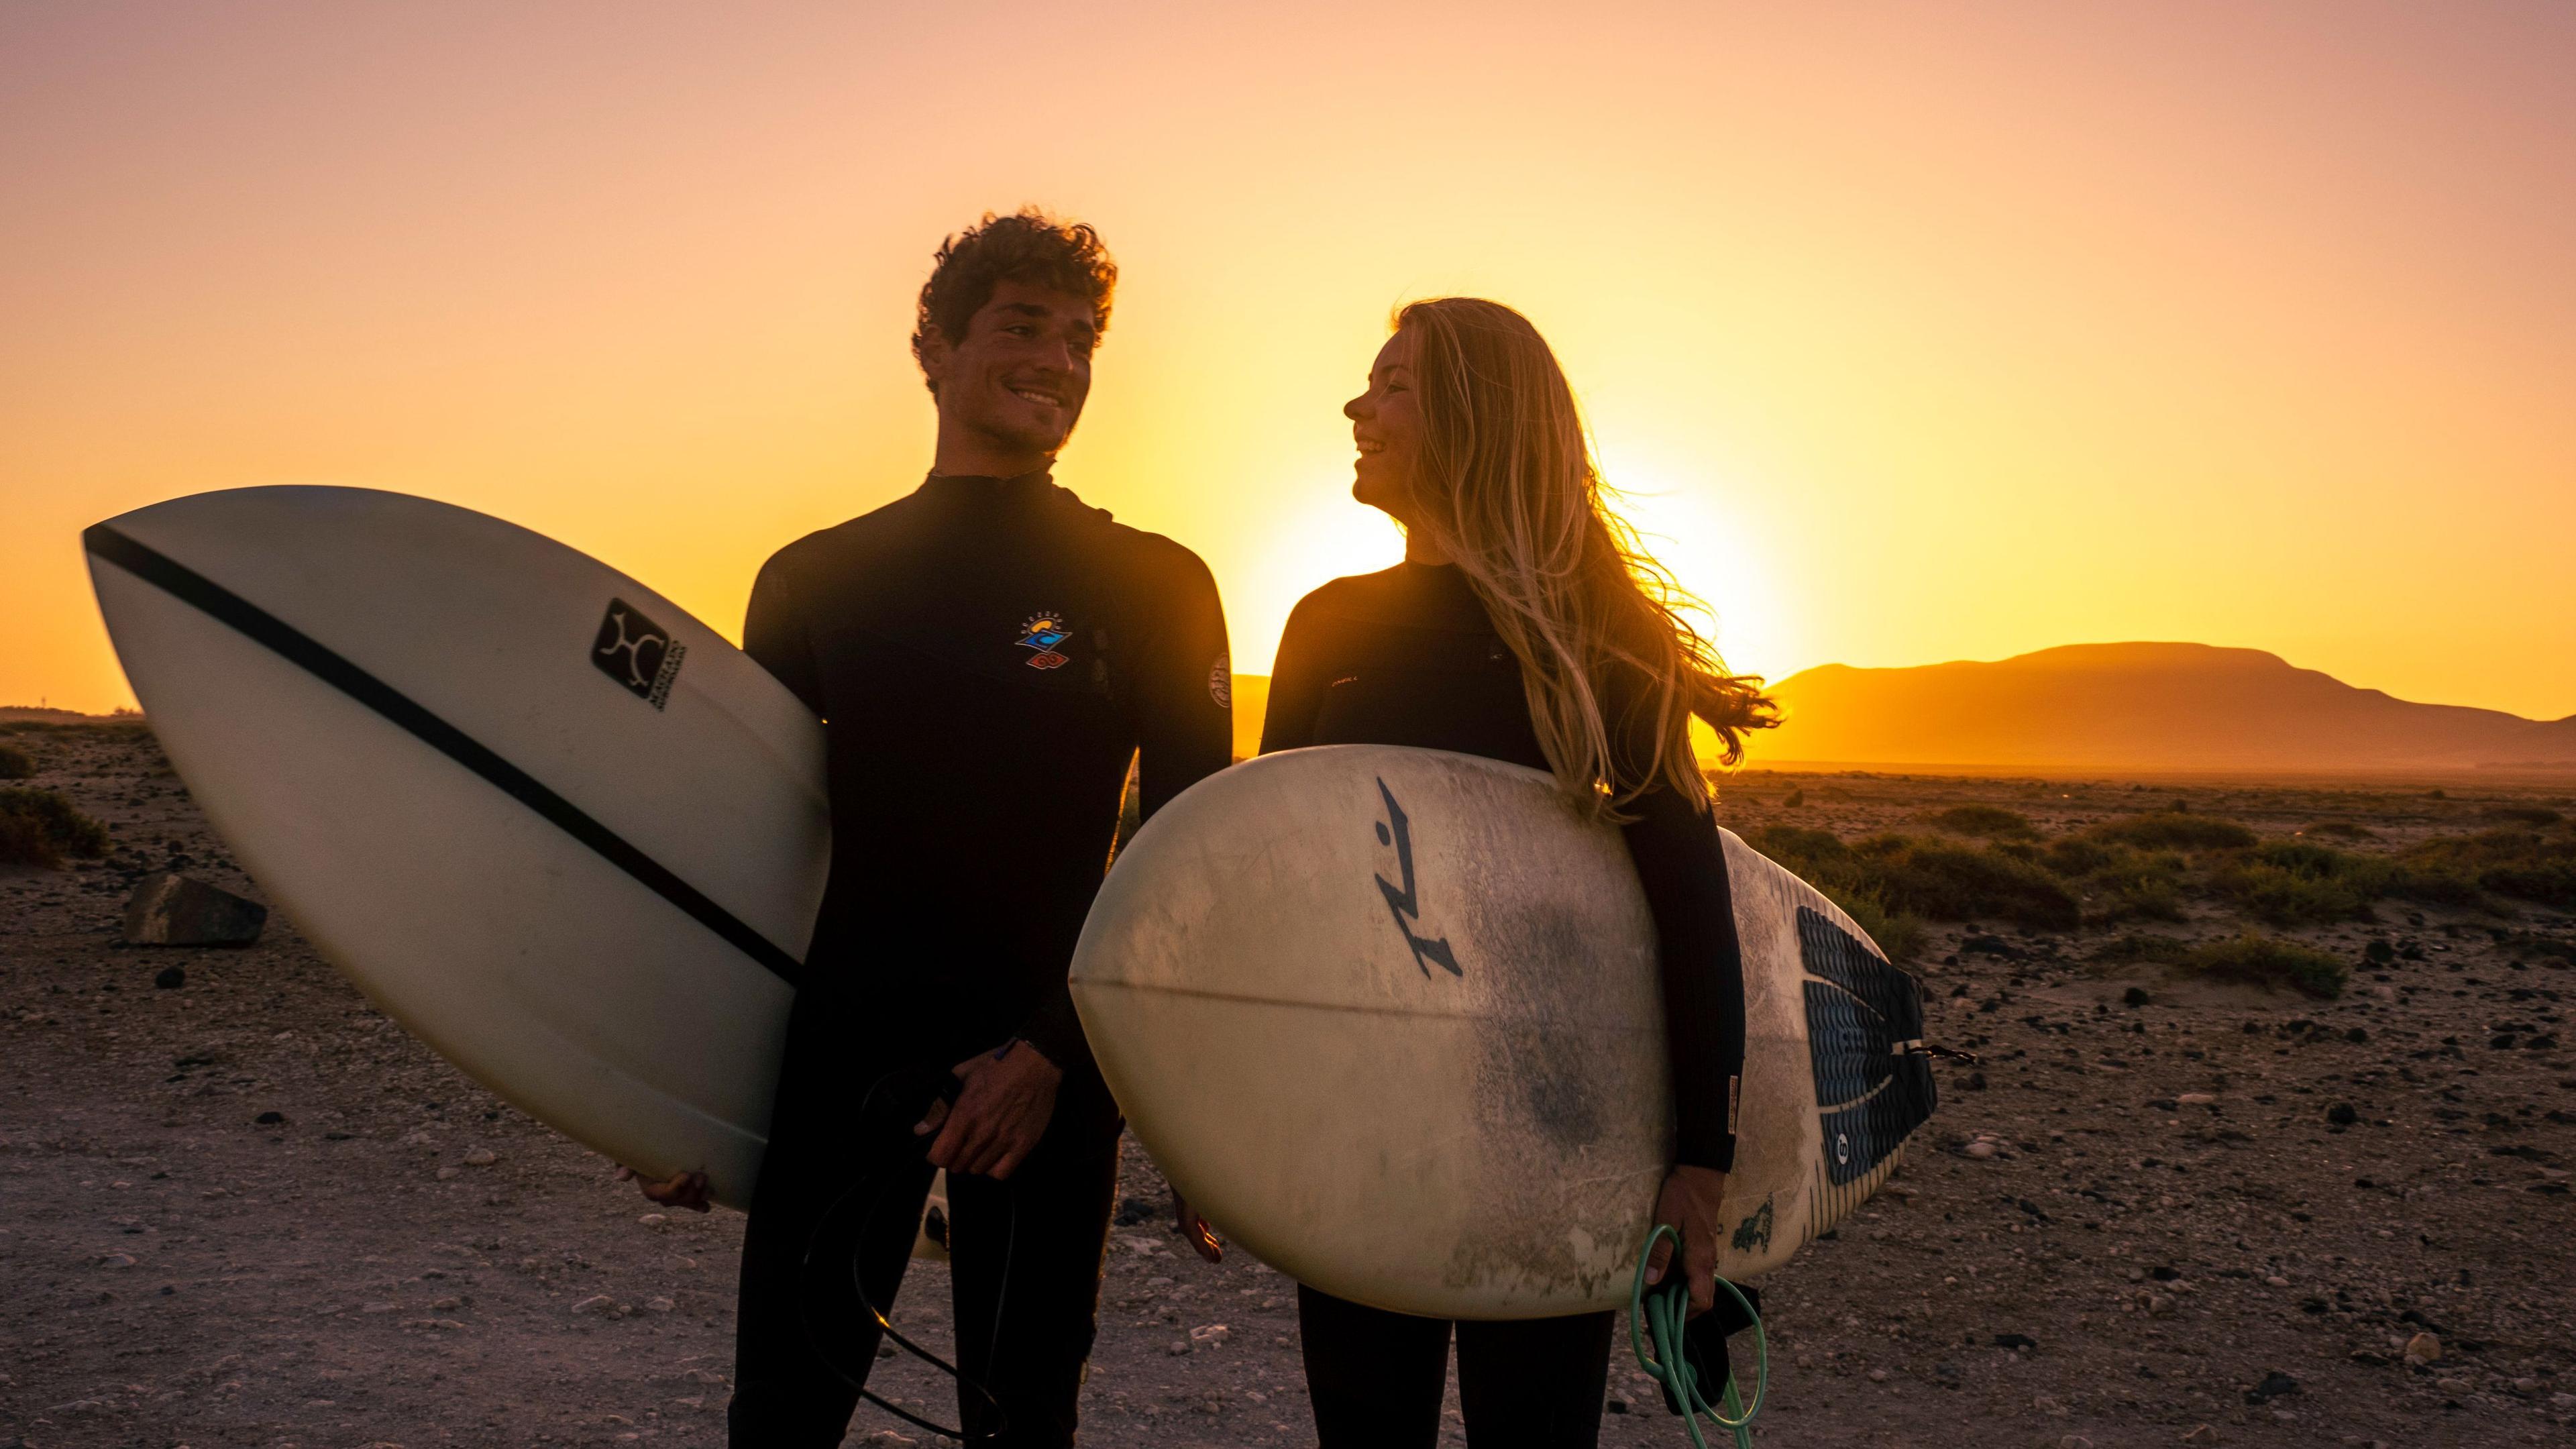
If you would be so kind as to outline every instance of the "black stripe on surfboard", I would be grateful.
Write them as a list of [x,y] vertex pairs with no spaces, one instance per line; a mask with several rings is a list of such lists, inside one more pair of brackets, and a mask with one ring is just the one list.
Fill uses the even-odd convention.
[[802,968],[799,961],[628,841],[472,737],[344,657],[247,600],[105,524],[89,527],[82,537],[87,550],[242,633],[374,711],[526,806],[794,986]]

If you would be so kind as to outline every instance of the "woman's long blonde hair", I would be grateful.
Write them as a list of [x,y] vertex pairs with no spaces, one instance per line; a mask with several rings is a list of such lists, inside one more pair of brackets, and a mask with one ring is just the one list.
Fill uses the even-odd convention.
[[1561,785],[1594,812],[1615,819],[1627,803],[1663,783],[1704,809],[1709,797],[1689,740],[1689,719],[1696,714],[1717,732],[1728,766],[1741,761],[1745,732],[1777,724],[1777,711],[1754,677],[1729,674],[1715,649],[1679,611],[1692,602],[1609,509],[1574,394],[1550,347],[1526,318],[1502,304],[1475,298],[1443,298],[1410,303],[1396,313],[1395,328],[1415,335],[1414,376],[1422,429],[1410,520],[1459,565],[1519,664],[1536,735]]

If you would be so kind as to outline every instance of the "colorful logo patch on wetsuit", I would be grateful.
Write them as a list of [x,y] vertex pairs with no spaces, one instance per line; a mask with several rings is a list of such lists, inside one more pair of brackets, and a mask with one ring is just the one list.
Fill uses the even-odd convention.
[[1033,668],[1049,671],[1069,662],[1068,656],[1056,651],[1055,646],[1070,637],[1070,629],[1059,612],[1042,611],[1024,622],[1022,635],[1016,642],[1018,646],[1038,651],[1026,663]]

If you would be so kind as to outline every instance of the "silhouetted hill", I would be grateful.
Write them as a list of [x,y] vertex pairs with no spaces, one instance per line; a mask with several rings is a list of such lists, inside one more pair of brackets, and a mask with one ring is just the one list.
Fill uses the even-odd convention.
[[1999,661],[1873,670],[1832,664],[1792,675],[1774,686],[1788,723],[1757,743],[1757,758],[1937,765],[2135,769],[2340,771],[2535,765],[2576,768],[2576,717],[2542,723],[2499,711],[2409,702],[2348,684],[2257,650],[2177,643],[2121,643],[2054,648]]

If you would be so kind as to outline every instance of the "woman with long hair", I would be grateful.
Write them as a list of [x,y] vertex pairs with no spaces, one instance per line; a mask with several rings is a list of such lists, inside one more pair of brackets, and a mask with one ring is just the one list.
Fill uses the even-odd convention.
[[[1493,301],[1448,297],[1404,306],[1361,394],[1346,406],[1358,448],[1354,498],[1390,513],[1406,530],[1405,561],[1381,573],[1336,579],[1301,600],[1284,630],[1265,719],[1263,753],[1322,744],[1395,744],[1479,754],[1545,770],[1588,812],[1622,827],[1658,932],[1675,1099],[1675,1160],[1656,1204],[1657,1221],[1674,1225],[1694,1311],[1711,1307],[1723,1178],[1733,1163],[1733,1116],[1745,1042],[1741,963],[1723,857],[1689,731],[1694,716],[1714,728],[1728,764],[1741,758],[1744,732],[1776,722],[1756,679],[1732,675],[1676,608],[1680,594],[1608,507],[1573,393],[1552,351],[1526,317]],[[1470,1444],[1585,1449],[1597,1444],[1615,1313],[1458,1324],[1377,1310],[1301,1287],[1298,1312],[1321,1449],[1404,1449],[1435,1444],[1453,1328]]]

